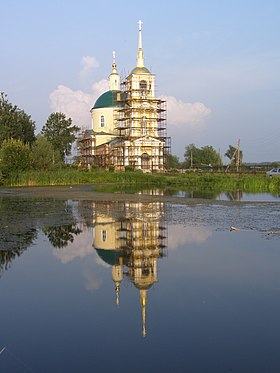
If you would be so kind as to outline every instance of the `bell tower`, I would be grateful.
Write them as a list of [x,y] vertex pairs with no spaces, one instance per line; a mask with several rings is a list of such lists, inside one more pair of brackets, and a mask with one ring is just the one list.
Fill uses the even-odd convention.
[[117,71],[116,67],[117,67],[115,59],[116,55],[115,51],[113,51],[112,54],[113,58],[112,67],[112,71],[110,75],[109,76],[109,87],[110,91],[116,91],[120,90],[120,76]]

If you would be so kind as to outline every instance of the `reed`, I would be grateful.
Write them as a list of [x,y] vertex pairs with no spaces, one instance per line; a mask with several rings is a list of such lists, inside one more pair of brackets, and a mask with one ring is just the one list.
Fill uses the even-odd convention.
[[18,173],[12,173],[8,179],[6,179],[4,185],[9,186],[29,186],[52,185],[86,184],[90,183],[93,184],[101,184],[103,183],[108,184],[112,183],[117,184],[159,184],[165,179],[160,175],[154,175],[144,174],[140,172],[133,172],[117,173],[102,171],[97,171],[87,172],[74,169],[60,169],[62,170],[48,171],[29,171]]
[[221,192],[234,191],[239,190],[245,192],[261,192],[280,193],[280,178],[267,178],[263,175],[236,174],[206,173],[197,174],[193,173],[179,174],[145,174],[141,172],[133,172],[133,171],[118,173],[98,170],[90,171],[81,171],[69,168],[52,171],[28,171],[20,173],[14,173],[5,181],[4,185],[9,186],[29,186],[52,185],[87,184],[101,184],[131,186],[143,186],[143,188],[152,187],[170,188],[176,190],[197,190]]

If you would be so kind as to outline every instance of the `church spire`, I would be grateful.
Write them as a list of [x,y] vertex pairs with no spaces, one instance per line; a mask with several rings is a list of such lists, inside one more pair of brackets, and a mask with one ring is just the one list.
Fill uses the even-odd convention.
[[109,77],[109,89],[112,91],[120,90],[120,76],[117,71],[116,66],[117,68],[116,61],[116,53],[114,50],[112,53],[112,60],[113,58],[112,67],[112,71]]
[[116,264],[112,266],[112,278],[115,283],[115,284],[116,304],[119,305],[119,300],[120,284],[123,278],[123,270],[122,272],[123,259],[121,256],[119,259],[119,264]]
[[139,29],[138,27],[138,45],[137,62],[137,67],[144,67],[144,54],[142,48],[142,26],[143,22],[140,20],[138,22]]
[[142,318],[142,336],[145,337],[146,335],[146,310],[147,294],[147,290],[145,289],[141,289],[140,292],[140,299]]

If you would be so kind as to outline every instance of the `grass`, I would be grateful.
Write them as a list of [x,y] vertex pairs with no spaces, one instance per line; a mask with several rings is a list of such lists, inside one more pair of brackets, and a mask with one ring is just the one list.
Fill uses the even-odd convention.
[[32,186],[55,185],[86,184],[106,184],[111,185],[113,191],[115,187],[120,188],[124,191],[132,187],[136,190],[143,188],[151,188],[155,187],[178,190],[199,190],[221,192],[232,192],[238,190],[245,192],[258,193],[264,192],[275,193],[280,193],[280,178],[268,178],[263,175],[210,173],[190,174],[191,173],[181,174],[144,174],[141,172],[129,172],[117,173],[105,171],[96,171],[88,172],[69,168],[53,171],[30,171],[17,174],[12,174],[8,180],[5,180],[4,186]]

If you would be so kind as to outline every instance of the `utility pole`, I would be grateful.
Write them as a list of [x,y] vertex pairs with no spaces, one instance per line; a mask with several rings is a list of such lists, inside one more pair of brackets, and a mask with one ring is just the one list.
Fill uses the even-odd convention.
[[237,153],[236,164],[236,168],[238,174],[240,170],[240,139],[238,139],[237,148]]
[[226,173],[230,167],[231,164],[235,157],[236,155],[236,163],[235,161],[237,173],[239,172],[240,168],[241,159],[240,158],[240,139],[238,139],[237,147],[234,152],[231,158],[230,162],[227,167],[225,171]]
[[193,161],[192,152],[191,150],[190,159],[190,168],[194,167],[193,166]]

